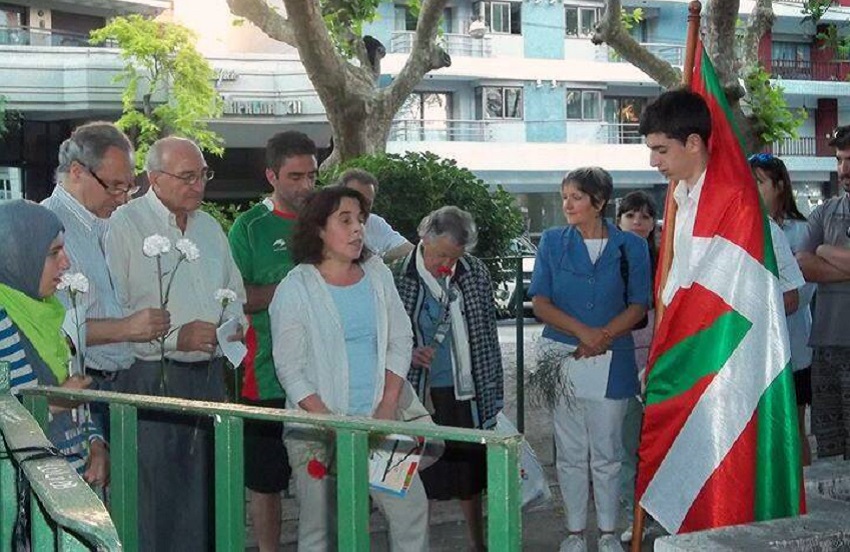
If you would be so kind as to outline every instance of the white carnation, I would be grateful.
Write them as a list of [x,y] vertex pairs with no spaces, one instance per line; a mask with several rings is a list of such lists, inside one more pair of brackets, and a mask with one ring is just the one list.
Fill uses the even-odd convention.
[[89,289],[89,283],[87,278],[81,273],[66,273],[61,276],[59,285],[57,287],[61,290],[67,289],[72,293],[87,293]]
[[143,243],[143,251],[146,256],[151,257],[157,257],[169,252],[172,244],[168,238],[157,234],[146,237]]
[[225,288],[217,290],[214,295],[215,300],[222,305],[226,305],[237,300],[237,294],[233,290]]
[[183,238],[184,239],[177,240],[174,247],[184,256],[186,260],[192,262],[197,260],[200,256],[200,252],[197,246],[191,240]]

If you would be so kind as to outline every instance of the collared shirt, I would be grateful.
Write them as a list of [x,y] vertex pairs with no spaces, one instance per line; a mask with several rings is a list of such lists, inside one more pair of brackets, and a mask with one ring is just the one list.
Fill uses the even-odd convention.
[[[71,265],[69,272],[79,272],[85,275],[89,282],[89,292],[77,295],[77,308],[85,313],[85,319],[113,319],[122,318],[124,314],[116,296],[106,261],[104,249],[104,239],[110,220],[97,217],[86,208],[61,185],[56,185],[51,196],[41,203],[54,212],[64,225],[65,250]],[[85,347],[87,366],[96,370],[111,372],[128,369],[133,361],[132,349],[128,343],[112,343]],[[69,293],[58,291],[57,296],[67,309],[72,309]]]
[[693,230],[700,197],[706,173],[704,170],[693,187],[689,192],[686,181],[680,180],[674,192],[674,199],[677,205],[672,262],[662,294],[662,300],[665,305],[670,304],[677,290],[681,287],[689,287],[693,282],[692,266],[697,260],[691,258],[691,252],[693,240]]
[[[223,319],[237,318],[245,329],[246,321],[243,312],[245,293],[241,275],[232,258],[227,240],[219,224],[208,213],[198,210],[189,214],[185,233],[178,228],[176,216],[167,209],[151,189],[143,196],[133,200],[113,213],[106,239],[106,254],[119,301],[125,312],[134,312],[146,308],[158,308],[160,304],[160,284],[157,280],[157,258],[144,256],[143,247],[144,239],[156,233],[166,237],[172,242],[172,250],[161,257],[163,278],[161,284],[164,291],[173,277],[167,307],[170,314],[173,331],[165,341],[166,357],[181,362],[197,362],[209,360],[209,353],[197,351],[177,351],[177,337],[181,326],[196,320],[217,324],[222,316],[222,307],[213,297],[218,289],[227,288],[236,292],[238,300],[226,306]],[[184,261],[174,270],[180,256],[174,247],[175,242],[183,238],[190,240],[199,248],[200,258],[193,262]],[[159,342],[133,344],[134,355],[143,360],[158,360],[160,356]]]

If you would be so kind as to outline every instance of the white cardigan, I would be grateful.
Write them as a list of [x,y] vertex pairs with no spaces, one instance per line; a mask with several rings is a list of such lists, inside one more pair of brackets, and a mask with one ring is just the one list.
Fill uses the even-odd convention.
[[[273,355],[277,376],[285,391],[289,408],[298,408],[298,402],[316,393],[331,411],[338,414],[346,414],[349,406],[349,380],[348,362],[343,330],[339,315],[327,285],[315,266],[311,264],[300,264],[290,271],[277,288],[269,308]],[[376,256],[360,264],[372,286],[377,322],[378,354],[372,410],[376,408],[383,395],[386,369],[405,379],[410,366],[413,343],[411,324],[397,292],[391,272]]]

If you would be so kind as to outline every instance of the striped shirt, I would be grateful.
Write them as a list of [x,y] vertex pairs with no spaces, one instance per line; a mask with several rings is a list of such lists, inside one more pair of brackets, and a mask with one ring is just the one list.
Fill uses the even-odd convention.
[[[82,272],[89,280],[89,289],[87,293],[77,295],[78,307],[84,312],[86,320],[101,319],[114,319],[123,318],[124,314],[116,295],[108,269],[104,251],[104,239],[110,220],[97,217],[87,209],[62,186],[57,184],[51,196],[43,201],[42,205],[50,209],[59,217],[65,228],[65,249],[71,264],[70,272]],[[106,372],[113,372],[128,369],[134,360],[130,343],[111,343],[84,348],[87,367]],[[61,291],[56,294],[68,310],[72,308],[69,294]]]
[[[87,442],[104,439],[103,435],[90,420],[80,423],[75,422],[70,411],[61,411],[50,414],[47,436],[53,444],[64,456],[75,470],[80,474],[84,474],[88,453]],[[0,360],[10,363],[10,385],[12,394],[17,394],[21,389],[34,387],[41,383],[45,385],[57,385],[56,380],[40,382],[27,357],[17,328],[2,307],[0,307]],[[87,412],[83,409],[79,408],[78,413]]]

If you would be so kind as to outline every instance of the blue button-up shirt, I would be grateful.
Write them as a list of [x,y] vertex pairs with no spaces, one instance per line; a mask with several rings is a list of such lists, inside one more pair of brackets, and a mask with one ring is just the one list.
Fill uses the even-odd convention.
[[[111,280],[104,252],[103,240],[108,227],[108,220],[97,217],[82,205],[61,184],[56,186],[51,196],[41,203],[54,212],[64,225],[65,250],[71,264],[70,273],[79,272],[85,275],[89,282],[89,292],[78,295],[86,319],[116,319],[124,316]],[[89,368],[110,372],[128,369],[134,360],[129,343],[112,343],[86,347],[86,363]],[[67,293],[60,292],[55,295],[63,302],[67,309],[71,308],[70,299]]]
[[[587,325],[596,328],[603,327],[627,308],[627,304],[639,304],[648,308],[650,297],[650,260],[646,241],[634,234],[622,231],[607,221],[608,241],[598,260],[593,264],[581,233],[572,226],[552,228],[543,233],[538,249],[529,294],[546,297],[561,311]],[[634,343],[630,332],[615,339],[612,345],[612,361],[606,396],[613,399],[625,398],[636,395],[639,389],[634,353]],[[571,345],[579,345],[577,337],[562,332],[547,324],[543,332],[544,337]],[[628,270],[628,290],[623,279],[621,257],[624,253],[626,257]]]

